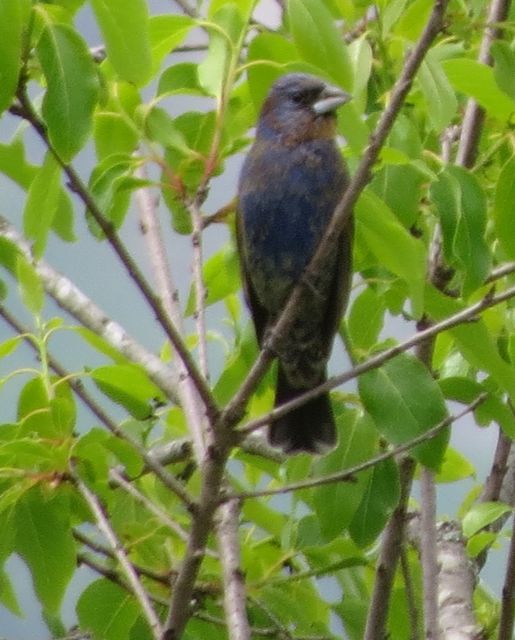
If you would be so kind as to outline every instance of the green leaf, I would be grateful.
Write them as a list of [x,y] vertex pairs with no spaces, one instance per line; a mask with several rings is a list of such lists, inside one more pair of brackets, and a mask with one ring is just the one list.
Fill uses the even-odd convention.
[[99,579],[88,586],[83,592],[78,602],[76,610],[81,628],[92,631],[96,638],[107,640],[124,640],[129,638],[129,633],[139,614],[139,608],[130,594],[119,586],[106,579]]
[[193,228],[190,212],[185,204],[183,199],[172,186],[168,183],[169,175],[164,169],[161,176],[161,191],[163,199],[171,214],[171,220],[173,228],[178,234],[186,235],[191,233]]
[[250,93],[256,112],[259,111],[273,81],[281,75],[281,68],[286,64],[298,60],[299,56],[294,44],[281,35],[274,33],[259,33],[250,43],[248,51],[248,61],[253,63],[248,70],[248,80]]
[[196,64],[189,62],[184,62],[168,67],[160,76],[156,94],[160,96],[164,94],[171,95],[169,94],[183,93],[197,95],[203,95],[203,91],[199,83],[197,68]]
[[352,304],[347,321],[347,326],[354,350],[355,349],[368,351],[376,342],[383,325],[385,309],[385,305],[383,297],[378,295],[372,287],[366,287],[355,299]]
[[18,398],[17,418],[20,422],[23,421],[23,431],[28,434],[35,433],[43,437],[55,437],[58,435],[55,430],[51,417],[50,408],[50,401],[47,388],[42,380],[41,376],[36,376],[28,381],[24,386]]
[[21,336],[14,336],[13,338],[7,339],[0,344],[0,359],[5,357],[14,351],[20,344],[22,340]]
[[181,131],[175,125],[173,120],[166,110],[155,106],[150,109],[145,109],[144,118],[144,126],[146,134],[149,139],[159,143],[164,147],[169,147],[175,149],[186,156],[192,154]]
[[385,158],[385,149],[381,155],[383,166],[377,171],[371,185],[372,189],[391,210],[404,227],[408,229],[414,225],[420,213],[420,203],[422,196],[421,186],[428,178],[418,169],[417,163],[422,154],[422,145],[418,130],[411,120],[401,114],[397,119],[388,138],[388,149],[390,153],[398,151],[403,161],[399,163],[394,163]]
[[30,186],[24,212],[24,232],[26,237],[34,241],[33,250],[35,258],[40,258],[45,250],[49,231],[55,217],[60,200],[60,184],[61,170],[52,153],[47,152],[44,162]]
[[140,86],[145,85],[150,77],[152,69],[152,61],[150,44],[149,23],[147,4],[144,0],[91,0],[91,4],[100,28],[106,47],[108,59],[113,66],[120,78]]
[[409,234],[392,213],[390,209],[371,191],[367,190],[362,194],[356,206],[357,232],[381,265],[404,280],[408,285],[410,291],[413,313],[417,318],[422,314],[426,274],[426,259],[424,246],[421,242]]
[[352,66],[346,46],[336,26],[333,18],[325,5],[317,0],[289,0],[287,5],[292,34],[297,48],[304,60],[322,70],[350,93],[353,89],[353,77]]
[[46,610],[55,614],[59,612],[63,597],[76,568],[75,544],[71,532],[69,517],[69,504],[67,498],[61,494],[46,496],[36,487],[31,491],[17,504],[15,521],[16,525],[15,547],[17,552],[24,560],[30,568],[36,594]]
[[458,166],[448,166],[431,186],[430,193],[431,200],[435,203],[440,217],[443,239],[445,257],[449,264],[459,269],[464,276],[463,289],[464,295],[467,296],[483,283],[490,269],[490,252],[484,237],[486,228],[487,215],[486,208],[486,199],[479,183],[473,174]]
[[515,259],[515,217],[513,214],[513,204],[515,201],[515,154],[505,163],[498,178],[495,192],[494,209],[494,219],[497,236],[502,247],[506,253],[508,258]]
[[392,27],[404,12],[407,0],[392,0],[384,4],[381,13],[381,26],[383,38],[388,35]]
[[[337,416],[339,439],[337,448],[322,459],[314,463],[313,468],[315,476],[323,476],[352,467],[369,458],[375,449],[375,441],[373,424],[368,415],[339,406]],[[330,541],[340,534],[350,523],[358,507],[367,488],[370,471],[359,473],[354,482],[341,482],[324,485],[313,490],[313,503],[324,541]]]
[[170,54],[185,38],[191,28],[195,25],[195,21],[190,17],[182,15],[158,15],[156,16],[151,16],[149,24],[150,28],[150,40],[151,44],[153,65],[154,69],[158,69],[164,58]]
[[394,29],[395,33],[413,42],[417,40],[426,24],[433,4],[432,0],[415,0],[403,11],[399,20]]
[[[97,205],[107,219],[111,220],[117,228],[121,226],[128,208],[130,197],[130,191],[126,188],[132,177],[130,173],[137,161],[133,156],[126,154],[116,154],[106,158],[96,166],[90,176],[89,187]],[[102,238],[102,233],[96,226],[95,221],[91,220],[93,233]]]
[[2,568],[0,571],[0,603],[12,613],[20,618],[23,618],[23,611],[18,602],[15,591],[12,585],[11,578],[7,572]]
[[475,558],[487,548],[492,546],[496,541],[498,537],[498,533],[487,531],[482,531],[477,534],[472,536],[467,542],[466,549],[468,554],[471,558]]
[[[373,418],[378,429],[392,444],[399,445],[424,433],[442,421],[448,415],[441,390],[425,366],[416,358],[407,354],[402,354],[389,361],[380,368],[363,374],[359,379],[359,391],[364,406]],[[442,462],[448,439],[448,429],[445,429],[431,440],[412,449],[412,454],[423,464],[432,469],[438,471]]]
[[[512,365],[508,363],[500,356],[496,345],[483,320],[478,318],[474,322],[464,323],[449,330],[458,348],[470,365],[486,372],[499,384],[501,388],[509,394],[513,402],[515,402],[515,372]],[[438,321],[457,313],[465,308],[464,304],[445,295],[428,285],[426,289],[426,309],[429,316]]]
[[494,522],[504,515],[511,512],[512,508],[506,504],[498,502],[483,502],[474,505],[465,515],[462,522],[463,532],[466,537],[470,537]]
[[[44,11],[39,9],[39,14],[45,23],[37,47],[37,53],[47,84],[47,88],[43,101],[42,112],[50,140],[63,162],[69,162],[84,145],[91,130],[93,113],[97,100],[99,87],[97,71],[87,45],[77,32],[67,25],[52,23]],[[37,9],[43,5],[36,5]]]
[[355,543],[361,547],[371,545],[383,529],[389,519],[399,500],[400,492],[399,475],[396,463],[391,459],[375,465],[368,479],[367,485],[360,504],[349,526],[349,532]]
[[23,35],[26,28],[31,6],[30,0],[0,0],[0,114],[10,106],[16,93],[21,65]]
[[440,470],[436,476],[435,481],[439,483],[452,483],[475,475],[475,469],[468,459],[455,449],[449,446],[446,451],[444,457]]
[[499,89],[495,80],[492,68],[473,60],[461,58],[443,61],[443,68],[453,87],[464,94],[473,98],[487,111],[490,116],[504,122],[509,120],[515,108],[515,102]]
[[[238,256],[233,242],[225,245],[221,250],[209,258],[203,265],[203,278],[207,293],[205,304],[209,306],[223,299],[232,293],[237,292],[240,286]],[[186,308],[186,315],[191,315],[195,309],[195,291],[192,286]]]
[[515,101],[515,76],[514,72],[515,66],[515,52],[507,42],[496,40],[491,44],[490,51],[494,58],[494,76],[497,83],[501,90],[509,96]]
[[35,270],[25,257],[20,255],[17,260],[16,265],[16,275],[21,296],[24,303],[27,308],[32,314],[37,316],[41,313],[44,303],[45,297],[42,283],[38,275]]
[[442,69],[441,64],[432,51],[430,50],[423,61],[418,72],[417,77],[420,86],[427,106],[427,112],[434,131],[438,134],[442,132],[450,123],[456,112],[458,104],[453,90],[447,78]]
[[157,386],[151,382],[145,373],[138,367],[134,365],[112,365],[95,368],[91,373],[92,378],[101,391],[117,403],[125,407],[135,418],[143,420],[149,418],[153,412],[152,403],[165,401],[163,394]]
[[130,154],[136,149],[139,139],[137,134],[134,130],[127,122],[125,117],[119,113],[109,112],[100,112],[95,115],[93,131],[96,151],[99,160],[105,160],[108,156],[120,154]]
[[0,170],[23,189],[28,189],[31,183],[38,171],[38,167],[28,162],[25,156],[25,149],[22,137],[17,134],[9,144],[0,144]]
[[229,63],[235,54],[235,46],[245,25],[235,3],[230,2],[219,9],[212,18],[213,24],[209,23],[205,25],[209,31],[209,45],[207,55],[198,67],[198,76],[200,84],[207,94],[219,98],[221,96]]

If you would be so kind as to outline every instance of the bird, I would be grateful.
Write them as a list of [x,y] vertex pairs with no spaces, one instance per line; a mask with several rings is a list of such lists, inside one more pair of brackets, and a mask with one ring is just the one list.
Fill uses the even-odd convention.
[[[336,109],[352,99],[348,93],[313,75],[290,72],[274,82],[263,104],[256,128],[255,139],[243,163],[238,183],[236,222],[236,235],[244,295],[250,310],[258,343],[262,347],[296,285],[301,279],[350,180],[346,165],[336,143]],[[305,295],[289,331],[274,347],[274,355],[278,361],[275,401],[275,408],[297,397],[327,380],[327,364],[339,323],[347,303],[351,285],[353,224],[352,216],[334,247],[325,258],[324,268]],[[335,422],[328,393],[324,393],[270,423],[268,434],[269,443],[289,454],[304,452],[323,455],[335,446],[337,439]]]

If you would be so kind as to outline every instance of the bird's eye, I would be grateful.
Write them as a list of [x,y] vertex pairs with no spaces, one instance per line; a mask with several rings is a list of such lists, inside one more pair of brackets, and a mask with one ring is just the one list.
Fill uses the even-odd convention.
[[297,91],[299,92],[295,92],[292,96],[292,98],[295,103],[302,104],[307,102],[307,95],[305,91]]

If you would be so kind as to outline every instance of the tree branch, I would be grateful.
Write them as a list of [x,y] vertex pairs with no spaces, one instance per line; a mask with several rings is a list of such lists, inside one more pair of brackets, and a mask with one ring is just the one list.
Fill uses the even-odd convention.
[[512,515],[512,529],[509,552],[508,555],[504,582],[502,590],[502,597],[501,612],[499,628],[498,640],[512,640],[513,636],[514,622],[515,598],[515,517]]
[[465,544],[459,524],[451,521],[439,523],[438,529],[437,550],[437,560],[439,567],[438,594],[439,624],[442,640],[481,640],[484,636],[476,624],[472,606],[475,583],[475,576],[472,564],[467,556]]
[[[146,243],[156,285],[165,310],[180,335],[184,337],[184,331],[182,311],[179,301],[178,290],[173,279],[163,240],[163,236],[156,209],[156,201],[147,186],[136,191],[136,200],[139,208],[141,228]],[[204,435],[204,410],[203,403],[196,385],[188,374],[188,370],[182,359],[178,357],[177,362],[178,381],[176,386],[181,406],[185,412],[186,421],[192,437],[196,461],[199,465],[205,449]],[[139,167],[137,172],[143,179],[147,177],[144,167]]]
[[[478,144],[482,131],[485,113],[483,108],[479,106],[475,100],[469,99],[467,103],[462,125],[462,133],[458,150],[456,164],[468,168],[473,166],[477,156]],[[512,0],[492,0],[489,6],[489,12],[487,20],[487,24],[480,47],[478,61],[483,64],[491,66],[492,62],[490,51],[493,41],[501,34],[498,24],[506,20]]]
[[44,125],[38,117],[24,90],[20,90],[17,95],[21,105],[21,109],[10,109],[14,114],[22,117],[30,123],[63,170],[68,178],[70,189],[78,195],[104,234],[118,258],[152,310],[161,326],[170,340],[195,384],[209,414],[213,416],[218,416],[218,409],[208,385],[206,381],[200,373],[188,349],[176,328],[170,321],[166,313],[161,300],[155,293],[116,232],[112,223],[105,218],[88,189],[72,166],[63,161],[51,143]]
[[292,492],[298,490],[316,487],[337,482],[352,481],[355,475],[393,457],[397,457],[424,442],[431,440],[441,431],[459,419],[475,410],[486,398],[487,394],[483,393],[456,415],[448,416],[439,423],[424,433],[403,444],[391,449],[349,469],[325,476],[297,482],[274,489],[268,489],[252,492],[228,493],[222,497],[222,502],[232,499],[249,499]]
[[380,555],[377,561],[377,567],[374,586],[369,608],[364,636],[364,640],[379,640],[387,637],[386,626],[391,591],[398,561],[401,552],[405,526],[407,506],[415,467],[415,462],[410,458],[406,458],[399,464],[401,493],[399,502],[383,533]]
[[0,216],[0,236],[7,239],[14,244],[33,265],[40,279],[47,294],[51,296],[59,306],[77,320],[80,324],[89,329],[107,342],[129,360],[142,366],[150,378],[172,402],[177,403],[177,378],[174,374],[173,370],[164,363],[153,353],[144,347],[125,331],[123,327],[110,318],[70,280],[55,270],[45,260],[34,261],[30,249],[29,243],[23,239],[16,229]]
[[98,498],[81,480],[73,470],[72,475],[75,485],[87,503],[95,519],[100,530],[103,534],[108,542],[125,575],[134,596],[139,603],[143,613],[149,625],[155,640],[160,640],[162,632],[162,626],[151,604],[148,596],[139,579],[137,573],[128,558],[125,550],[112,528],[101,504]]
[[396,356],[407,351],[412,348],[445,331],[473,320],[482,312],[515,297],[515,286],[495,295],[488,294],[478,302],[465,308],[457,313],[418,332],[406,340],[374,356],[345,372],[330,378],[323,384],[316,387],[311,390],[271,411],[261,417],[248,422],[237,433],[247,434],[276,420],[312,399],[350,381],[371,370],[379,367]]
[[246,609],[246,595],[244,577],[240,564],[240,546],[238,536],[239,526],[240,504],[238,500],[231,500],[224,504],[220,510],[217,526],[217,536],[221,562],[223,570],[225,618],[227,622],[229,640],[250,640],[251,634]]

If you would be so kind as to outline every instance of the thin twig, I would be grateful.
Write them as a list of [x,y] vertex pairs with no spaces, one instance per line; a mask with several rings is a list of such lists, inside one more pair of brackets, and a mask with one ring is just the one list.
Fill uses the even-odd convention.
[[389,450],[351,468],[333,474],[289,484],[278,488],[261,490],[252,492],[230,493],[223,496],[221,501],[226,501],[234,498],[243,499],[249,499],[286,493],[308,488],[316,487],[337,482],[352,481],[357,474],[378,464],[408,451],[421,443],[429,441],[444,429],[454,422],[475,410],[487,397],[487,393],[481,393],[473,402],[468,405],[458,414],[448,416],[439,423],[424,433],[403,444]]
[[131,588],[131,591],[139,603],[143,613],[149,625],[155,640],[160,640],[162,633],[162,627],[158,617],[154,610],[147,594],[139,579],[137,573],[128,558],[125,549],[112,528],[101,504],[97,497],[78,476],[75,472],[71,472],[75,485],[87,503],[97,523],[98,528],[102,532],[112,549],[120,565]]
[[485,284],[494,282],[499,279],[508,275],[515,273],[515,262],[509,262],[500,266],[493,270],[485,281]]
[[209,380],[209,372],[207,354],[207,337],[205,314],[205,305],[207,294],[202,271],[203,263],[203,252],[202,233],[203,225],[202,216],[199,207],[197,197],[189,208],[193,224],[192,245],[193,249],[192,264],[192,268],[195,296],[195,319],[197,330],[199,360],[200,370],[206,380]]
[[188,534],[182,528],[169,518],[168,514],[148,498],[132,484],[123,478],[123,476],[115,469],[111,469],[109,473],[109,477],[114,483],[125,491],[133,498],[157,518],[160,523],[168,528],[183,541],[188,540]]
[[221,448],[209,447],[202,469],[202,475],[203,479],[198,509],[192,523],[189,539],[184,559],[174,586],[172,602],[165,625],[165,631],[162,640],[179,640],[187,621],[191,615],[191,599],[199,569],[203,559],[209,535],[212,529],[213,518],[219,503],[218,493],[223,481],[227,449]]
[[[75,528],[71,530],[73,537],[91,550],[115,561],[116,557],[112,549],[92,539],[79,530]],[[138,575],[144,576],[154,581],[166,586],[170,586],[170,574],[158,573],[135,563],[132,563],[134,569]],[[79,562],[83,560],[85,554],[80,554]]]

